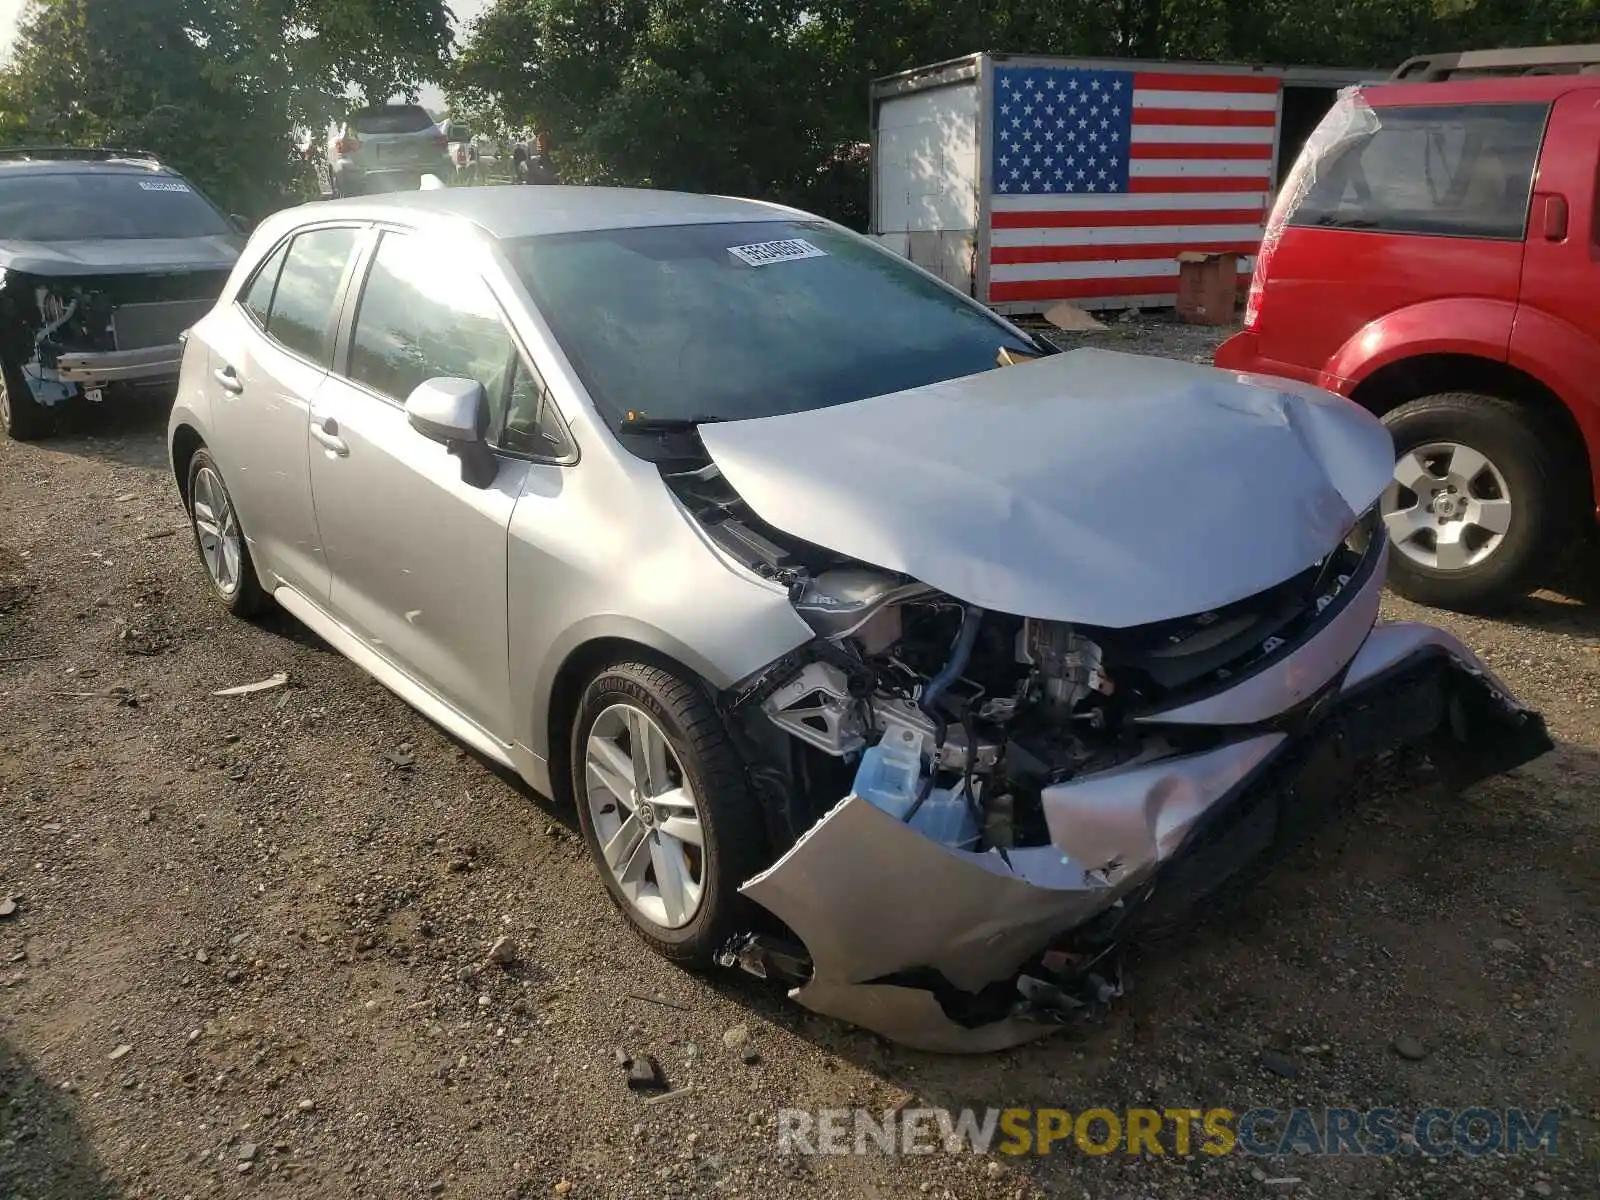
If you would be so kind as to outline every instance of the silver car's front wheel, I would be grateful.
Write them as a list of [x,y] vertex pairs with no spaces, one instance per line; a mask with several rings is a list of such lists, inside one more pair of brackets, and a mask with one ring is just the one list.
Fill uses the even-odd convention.
[[617,702],[600,713],[589,731],[585,757],[586,801],[605,864],[626,900],[646,919],[666,929],[681,929],[698,914],[705,892],[705,836],[696,801],[681,764],[665,733],[649,714],[632,704]]
[[734,934],[755,928],[756,912],[738,888],[771,862],[766,819],[710,691],[695,677],[663,663],[621,660],[601,669],[590,679],[578,701],[569,741],[571,789],[586,843],[613,901],[642,939],[663,955],[688,966],[709,967]]

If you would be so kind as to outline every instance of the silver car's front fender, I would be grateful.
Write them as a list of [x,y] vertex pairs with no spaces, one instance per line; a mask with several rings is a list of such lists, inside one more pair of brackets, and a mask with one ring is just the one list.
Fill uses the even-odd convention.
[[594,452],[577,467],[534,467],[511,520],[508,548],[509,647],[512,679],[523,683],[513,697],[518,765],[533,786],[548,793],[553,691],[572,657],[602,639],[616,639],[666,657],[721,690],[761,669],[815,636],[791,605],[785,588],[728,562],[668,490],[653,466],[640,460]]

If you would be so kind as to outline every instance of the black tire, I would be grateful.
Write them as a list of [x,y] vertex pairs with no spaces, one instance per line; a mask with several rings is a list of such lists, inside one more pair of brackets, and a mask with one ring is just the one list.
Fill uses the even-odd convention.
[[1570,523],[1570,501],[1562,452],[1552,431],[1528,408],[1494,396],[1462,392],[1428,395],[1400,405],[1383,418],[1394,439],[1397,458],[1431,442],[1453,442],[1480,452],[1503,475],[1512,501],[1510,522],[1499,545],[1481,562],[1455,570],[1434,569],[1409,560],[1397,547],[1390,552],[1389,584],[1397,593],[1418,603],[1460,612],[1488,612],[1521,596],[1536,585],[1538,572]]
[[0,364],[0,426],[11,439],[21,442],[46,438],[55,431],[55,416],[51,409],[36,402],[23,376],[21,370],[9,363]]
[[[770,858],[758,803],[747,785],[742,763],[708,694],[692,680],[656,664],[623,660],[603,669],[588,684],[579,705],[571,736],[572,791],[585,841],[610,897],[644,942],[659,954],[686,967],[703,968],[712,965],[716,954],[734,934],[754,927],[755,906],[738,892],[738,887],[769,864]],[[667,928],[649,919],[629,902],[603,857],[586,793],[586,750],[590,732],[600,714],[616,703],[629,703],[650,715],[665,734],[693,793],[704,837],[701,905],[693,918],[679,929]]]
[[204,468],[214,472],[219,481],[237,522],[240,518],[219,466],[205,448],[196,451],[189,464],[186,482],[185,498],[197,554],[200,557],[212,595],[235,617],[246,618],[256,615],[268,607],[270,598],[260,583],[241,526],[239,579],[231,591],[220,587],[206,567],[200,532],[195,520],[195,483]]

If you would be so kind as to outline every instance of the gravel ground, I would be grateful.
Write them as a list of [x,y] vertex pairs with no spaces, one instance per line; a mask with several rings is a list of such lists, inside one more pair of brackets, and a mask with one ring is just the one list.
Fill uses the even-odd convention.
[[[1427,787],[1381,790],[1278,868],[1245,908],[1131,964],[1128,993],[1104,1023],[1012,1053],[971,1060],[918,1055],[802,1012],[775,990],[740,976],[691,977],[648,955],[625,930],[586,859],[573,816],[483,765],[288,618],[236,623],[210,603],[162,461],[160,414],[110,414],[44,446],[0,445],[0,901],[0,1023],[0,1197],[687,1196],[989,1197],[1596,1196],[1600,1010],[1600,596],[1542,592],[1496,622],[1460,619],[1389,601],[1389,615],[1434,619],[1463,635],[1548,719],[1560,749],[1526,768],[1455,797]],[[1563,1110],[1561,1153],[1553,1158],[1220,1158],[893,1156],[792,1157],[775,1153],[778,1108],[945,1106],[1165,1107],[1515,1105]],[[1204,360],[1216,335],[1142,317],[1083,340]],[[654,1101],[628,1090],[618,1050],[655,1056],[674,1091]],[[227,699],[210,693],[283,671],[288,687]],[[509,966],[485,960],[499,937],[516,944]]]

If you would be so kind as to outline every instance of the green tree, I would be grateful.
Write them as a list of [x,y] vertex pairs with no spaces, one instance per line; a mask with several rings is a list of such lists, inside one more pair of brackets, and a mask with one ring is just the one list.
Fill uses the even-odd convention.
[[502,0],[478,22],[453,75],[459,93],[497,96],[507,126],[537,128],[549,134],[564,179],[793,195],[806,167],[838,132],[815,122],[817,75],[823,66],[801,35],[806,13],[802,0],[754,0],[706,5],[693,0]]
[[1060,55],[1349,66],[1384,72],[1409,55],[1426,51],[1600,40],[1600,0],[967,0],[720,0],[711,4],[674,0],[498,0],[473,29],[452,73],[452,86],[477,112],[494,111],[510,126],[536,126],[550,133],[564,178],[574,181],[672,186],[819,203],[825,211],[859,221],[868,188],[860,159],[847,149],[868,136],[867,93],[871,78],[985,49]]
[[232,209],[255,215],[279,205],[305,183],[292,135],[295,128],[321,129],[353,93],[377,102],[396,92],[414,95],[420,81],[442,75],[451,33],[444,0],[187,0],[31,0],[0,87],[0,133],[8,142],[35,141],[118,145],[150,150],[185,172]]

